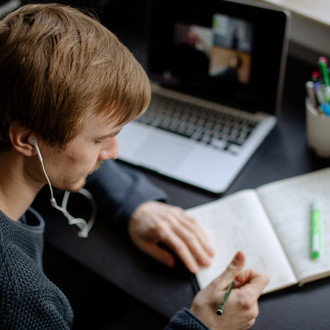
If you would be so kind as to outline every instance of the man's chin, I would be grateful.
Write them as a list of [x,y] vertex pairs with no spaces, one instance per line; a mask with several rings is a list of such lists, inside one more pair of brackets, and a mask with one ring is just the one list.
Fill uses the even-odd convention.
[[[70,186],[65,189],[66,190],[70,192],[75,193],[79,191],[79,190],[85,186],[86,182],[86,178],[83,179],[75,184],[70,185]],[[98,169],[99,169],[102,163],[102,161],[98,161],[94,167],[87,175],[88,176]]]
[[97,161],[97,162],[94,167],[88,174],[89,175],[90,175],[95,171],[99,169],[103,162],[104,161]]
[[86,183],[86,179],[84,179],[83,182],[80,182],[70,186],[65,189],[66,190],[70,192],[75,193],[82,189],[85,185]]

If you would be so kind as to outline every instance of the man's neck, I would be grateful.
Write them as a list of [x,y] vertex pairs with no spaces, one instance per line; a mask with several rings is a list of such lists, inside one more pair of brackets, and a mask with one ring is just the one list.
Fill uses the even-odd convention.
[[34,160],[30,158],[27,158],[19,154],[14,150],[4,152],[0,152],[0,210],[13,220],[16,221],[23,215],[30,206],[43,185],[43,183],[39,182],[33,178],[29,169],[33,164]]

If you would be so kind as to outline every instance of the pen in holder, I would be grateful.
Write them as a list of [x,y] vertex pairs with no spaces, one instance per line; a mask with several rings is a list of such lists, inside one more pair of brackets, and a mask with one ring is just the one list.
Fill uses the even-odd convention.
[[326,57],[319,57],[318,62],[319,70],[313,72],[311,81],[305,83],[307,95],[305,105],[306,103],[306,116],[307,138],[307,143],[309,147],[315,151],[316,155],[322,158],[330,158],[330,78],[329,74],[328,61]]
[[323,113],[312,105],[310,98],[306,98],[306,117],[307,139],[307,143],[309,147],[315,151],[316,155],[322,158],[330,158],[330,116]]

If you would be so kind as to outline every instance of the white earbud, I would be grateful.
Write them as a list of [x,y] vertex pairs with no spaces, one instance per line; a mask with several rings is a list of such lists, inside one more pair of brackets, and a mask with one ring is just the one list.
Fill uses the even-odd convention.
[[35,146],[36,147],[38,147],[37,143],[37,139],[34,135],[30,135],[28,138],[28,142]]
[[51,183],[46,171],[41,153],[37,142],[37,138],[33,135],[28,136],[28,142],[32,144],[36,148],[37,154],[41,164],[43,172],[47,180],[49,187],[51,196],[50,200],[51,206],[63,213],[63,215],[67,218],[70,225],[75,224],[80,228],[79,237],[87,237],[89,232],[95,221],[96,213],[97,208],[96,203],[91,193],[85,189],[82,188],[78,193],[82,194],[89,199],[92,205],[92,209],[93,209],[91,217],[88,223],[82,218],[75,218],[68,213],[67,208],[67,204],[70,192],[66,191],[65,192],[62,203],[62,207],[58,206],[53,194],[53,191]]
[[45,173],[47,179],[48,181],[48,177],[44,168],[42,155],[41,154],[40,150],[38,146],[37,139],[34,135],[30,135],[28,138],[28,142],[34,146],[37,152],[38,156],[39,159],[42,165],[44,173]]

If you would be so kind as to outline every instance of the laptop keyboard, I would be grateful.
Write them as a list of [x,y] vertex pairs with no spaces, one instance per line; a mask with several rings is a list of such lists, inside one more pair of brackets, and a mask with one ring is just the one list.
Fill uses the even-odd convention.
[[237,154],[250,135],[258,123],[257,121],[234,115],[223,112],[216,111],[212,109],[179,100],[162,95],[153,94],[151,103],[147,111],[142,115],[136,121],[192,139],[211,146],[215,148],[225,150]]

